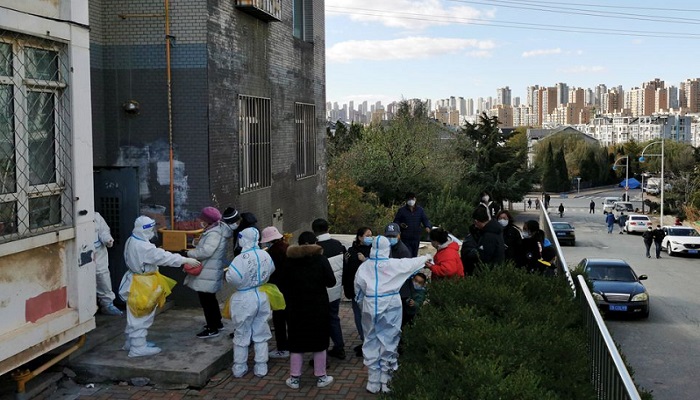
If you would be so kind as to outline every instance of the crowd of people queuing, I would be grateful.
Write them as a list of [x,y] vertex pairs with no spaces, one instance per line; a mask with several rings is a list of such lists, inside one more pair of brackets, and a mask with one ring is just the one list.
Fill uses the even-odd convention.
[[[202,339],[217,337],[224,328],[222,313],[216,295],[226,282],[235,290],[227,301],[233,333],[233,377],[240,378],[247,374],[249,348],[253,344],[253,373],[260,378],[267,375],[269,358],[289,359],[289,377],[285,383],[292,389],[300,388],[304,353],[310,353],[316,387],[326,387],[335,380],[327,372],[327,357],[346,359],[345,343],[339,317],[340,302],[343,296],[351,302],[355,328],[362,344],[352,349],[355,356],[363,358],[368,370],[367,390],[372,393],[390,392],[389,383],[398,363],[401,328],[411,323],[426,300],[426,287],[430,281],[469,276],[476,273],[480,265],[498,265],[506,261],[532,272],[551,273],[556,253],[535,220],[528,221],[519,229],[508,210],[501,210],[485,191],[473,211],[473,224],[463,241],[442,228],[434,227],[413,193],[407,193],[404,204],[380,234],[367,227],[358,228],[349,249],[330,235],[328,221],[319,218],[313,221],[311,229],[300,234],[296,244],[290,244],[274,225],[258,230],[256,216],[228,207],[223,213],[213,207],[205,207],[198,217],[203,231],[193,248],[171,253],[151,243],[156,236],[156,222],[145,215],[136,219],[133,231],[125,246],[124,256],[128,270],[122,279],[119,294],[127,304],[126,342],[123,348],[131,358],[159,354],[161,349],[146,340],[149,328],[153,322],[158,304],[169,292],[167,280],[158,273],[158,266],[182,267],[187,274],[183,283],[197,293],[206,323],[195,336]],[[138,303],[143,295],[135,285],[144,281],[160,296],[146,305]],[[114,316],[121,312],[112,305],[114,294],[100,296],[103,312]],[[425,231],[436,254],[419,256],[419,242]],[[108,228],[98,224],[98,241],[108,247],[112,243]],[[272,336],[269,320],[274,326],[276,349],[270,350],[267,345]],[[227,254],[231,248],[234,258],[228,263]],[[282,306],[275,300],[278,296],[284,299]]]

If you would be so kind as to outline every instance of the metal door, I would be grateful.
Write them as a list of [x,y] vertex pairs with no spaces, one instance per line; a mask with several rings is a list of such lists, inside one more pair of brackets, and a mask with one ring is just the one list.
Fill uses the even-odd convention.
[[139,182],[137,167],[94,167],[94,186],[95,210],[101,214],[109,226],[114,240],[114,245],[109,250],[109,267],[113,290],[117,296],[116,302],[120,305],[124,304],[118,296],[118,289],[122,278],[127,269],[123,258],[124,245],[133,230],[133,224],[140,211]]

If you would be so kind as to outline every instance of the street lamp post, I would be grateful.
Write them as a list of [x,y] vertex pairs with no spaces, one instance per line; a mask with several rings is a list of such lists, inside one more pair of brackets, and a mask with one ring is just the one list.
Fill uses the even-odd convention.
[[628,192],[629,186],[629,155],[624,155],[626,156],[622,156],[615,160],[615,162],[613,165],[613,170],[617,169],[616,168],[616,164],[619,160],[626,159],[626,164],[625,166],[626,170],[625,185],[626,197],[625,201],[629,201],[629,196]]
[[577,178],[577,194],[581,193],[580,192],[580,185],[581,177],[577,177],[576,180]]
[[657,156],[661,157],[661,173],[660,204],[660,224],[663,225],[664,211],[664,193],[665,189],[664,176],[664,152],[665,150],[664,139],[662,136],[661,140],[653,142],[647,145],[642,151],[639,159],[640,163],[645,161],[644,153],[647,148],[655,144],[661,144],[661,154],[649,154],[646,156]]

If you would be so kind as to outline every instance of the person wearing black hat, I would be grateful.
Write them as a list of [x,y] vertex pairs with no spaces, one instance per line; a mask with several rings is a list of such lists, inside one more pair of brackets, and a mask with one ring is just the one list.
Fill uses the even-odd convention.
[[257,219],[253,213],[248,212],[240,213],[233,207],[228,207],[222,215],[222,221],[226,223],[233,231],[233,237],[232,235],[234,253],[234,257],[240,254],[242,249],[238,244],[238,236],[241,231],[249,227],[256,227]]

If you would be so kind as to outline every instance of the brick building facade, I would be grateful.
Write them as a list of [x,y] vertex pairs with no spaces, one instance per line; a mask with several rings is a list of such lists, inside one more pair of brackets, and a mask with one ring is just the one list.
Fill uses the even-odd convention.
[[[203,206],[215,205],[222,209],[229,205],[257,214],[259,228],[274,224],[282,231],[297,233],[309,229],[312,220],[327,214],[324,138],[325,71],[324,4],[323,0],[269,1],[229,0],[169,0],[172,84],[172,126],[174,155],[175,221],[180,222],[194,220]],[[168,98],[166,71],[164,0],[90,0],[92,106],[94,147],[93,154],[95,166],[139,166],[139,198],[143,207],[170,215]],[[139,114],[125,112],[128,102],[138,103]],[[270,8],[267,14],[257,7],[241,8],[236,4],[252,4]]]

